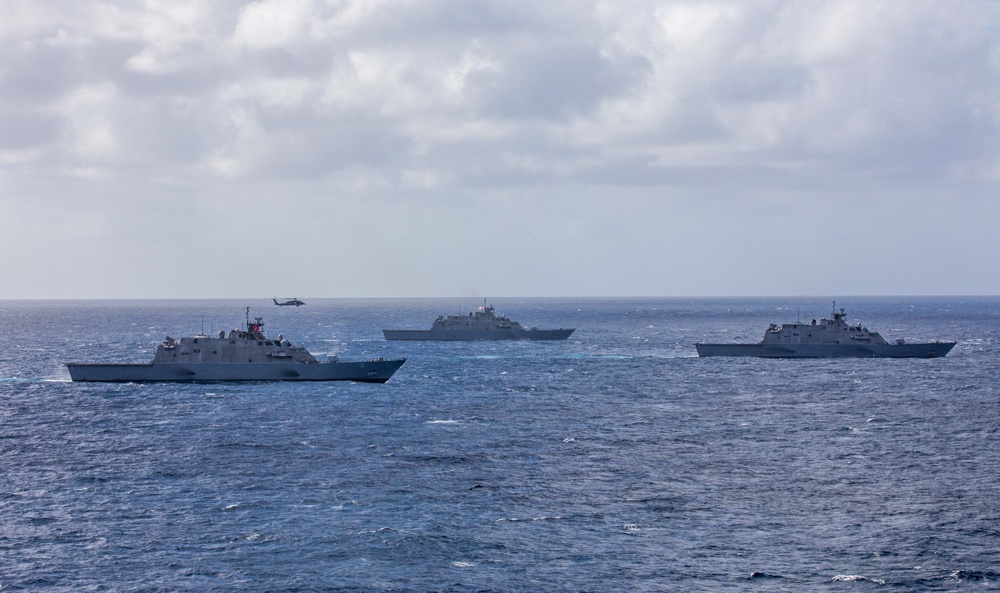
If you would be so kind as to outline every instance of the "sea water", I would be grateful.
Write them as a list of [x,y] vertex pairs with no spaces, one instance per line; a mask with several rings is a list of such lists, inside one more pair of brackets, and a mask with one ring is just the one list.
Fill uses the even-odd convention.
[[[467,312],[482,303],[473,299],[377,300],[308,300],[307,306],[279,308],[262,299],[237,300],[0,302],[0,591],[555,591],[973,591],[1000,590],[1000,298],[841,298],[851,324],[860,322],[889,339],[959,341],[946,358],[787,360],[696,357],[693,342],[758,342],[769,324],[829,317],[832,302],[824,298],[642,299],[495,299],[496,310],[528,326],[577,328],[571,339],[560,342],[386,342],[382,328],[427,329],[438,315]],[[248,304],[268,334],[344,360],[405,356],[407,363],[384,385],[346,383],[86,384],[70,383],[64,361],[148,362],[160,340],[242,327]]]

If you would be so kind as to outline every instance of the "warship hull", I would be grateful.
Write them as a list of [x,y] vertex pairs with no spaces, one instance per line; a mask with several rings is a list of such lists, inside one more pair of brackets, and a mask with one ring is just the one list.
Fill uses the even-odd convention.
[[425,340],[448,341],[504,340],[565,340],[575,331],[574,329],[530,330],[523,330],[519,331],[498,329],[484,330],[383,330],[384,338],[388,340],[407,340],[414,341]]
[[695,345],[699,357],[722,356],[741,357],[786,358],[832,358],[841,357],[864,358],[933,358],[946,356],[955,345],[955,342],[933,342],[929,343],[897,344],[721,344],[698,343]]
[[177,362],[155,362],[140,364],[68,363],[67,364],[72,381],[83,382],[241,382],[264,381],[344,381],[384,383],[402,366],[406,359],[380,360],[367,361],[307,363],[297,362],[242,363],[232,362]]

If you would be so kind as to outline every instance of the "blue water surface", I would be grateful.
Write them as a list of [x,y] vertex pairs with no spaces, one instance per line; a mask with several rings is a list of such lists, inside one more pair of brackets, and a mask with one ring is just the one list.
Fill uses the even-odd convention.
[[[309,300],[304,308],[276,308],[267,301],[0,301],[0,591],[497,591],[979,591],[1000,589],[1000,298],[841,298],[849,317],[892,340],[953,339],[960,342],[946,358],[927,360],[848,359],[792,360],[696,358],[693,342],[759,341],[768,324],[830,316],[831,301],[823,298],[691,299],[496,299],[497,311],[530,326],[578,328],[568,342],[385,342],[381,328],[427,329],[437,315],[467,311],[480,303],[471,299]],[[402,356],[409,360],[388,383],[79,384],[70,382],[64,361],[148,361],[162,339],[241,327],[246,306],[265,318],[265,331],[346,360]]]

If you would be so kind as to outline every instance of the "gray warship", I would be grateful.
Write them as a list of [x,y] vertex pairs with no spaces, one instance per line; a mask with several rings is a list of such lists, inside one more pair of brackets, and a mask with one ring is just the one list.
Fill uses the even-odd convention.
[[496,316],[494,306],[487,306],[485,301],[476,311],[463,315],[438,316],[429,330],[396,330],[384,329],[383,333],[386,340],[431,340],[454,341],[494,340],[566,340],[576,329],[540,329],[533,327],[526,329],[519,323],[504,316]]
[[946,356],[957,342],[951,341],[940,341],[920,343],[907,343],[901,338],[890,344],[877,332],[872,332],[860,324],[850,326],[846,321],[846,313],[842,307],[837,313],[835,301],[831,319],[813,320],[809,323],[786,323],[779,327],[774,323],[766,330],[762,341],[755,344],[729,344],[695,343],[699,357],[718,356],[785,358],[861,357],[876,358],[932,358]]
[[320,362],[303,346],[294,345],[279,335],[276,341],[266,337],[262,330],[264,323],[259,316],[251,323],[248,307],[246,329],[233,329],[227,334],[221,330],[216,338],[202,334],[177,340],[168,337],[158,347],[151,363],[66,363],[72,381],[87,382],[211,382],[234,381],[346,381],[384,383],[405,363],[405,358],[388,360],[381,359],[353,362],[339,361],[334,357],[326,362]]

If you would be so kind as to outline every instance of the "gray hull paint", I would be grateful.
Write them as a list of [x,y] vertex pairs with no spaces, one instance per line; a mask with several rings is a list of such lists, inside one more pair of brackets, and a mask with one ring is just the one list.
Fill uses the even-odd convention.
[[575,329],[530,330],[515,331],[514,330],[492,330],[477,331],[463,330],[456,331],[440,330],[382,330],[386,340],[411,340],[464,341],[487,340],[565,340],[573,333]]
[[869,358],[933,358],[946,356],[955,345],[955,342],[932,342],[930,343],[898,344],[715,344],[699,343],[695,344],[699,357],[721,356],[779,358],[819,358],[842,357]]
[[290,362],[244,363],[223,362],[215,363],[160,363],[130,364],[66,363],[72,380],[84,382],[211,382],[234,381],[347,381],[385,383],[405,361],[405,359],[351,362],[334,362],[312,363]]

